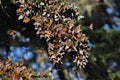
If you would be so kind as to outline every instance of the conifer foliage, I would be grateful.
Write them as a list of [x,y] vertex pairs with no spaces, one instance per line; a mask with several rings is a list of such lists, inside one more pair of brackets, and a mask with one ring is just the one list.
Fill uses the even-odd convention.
[[81,19],[85,17],[80,14],[80,10],[72,4],[62,2],[58,0],[17,0],[16,2],[19,6],[19,8],[17,10],[17,14],[19,15],[18,20],[22,20],[25,23],[29,23],[29,22],[34,20],[34,24],[33,25],[35,26],[36,34],[41,37],[39,38],[43,38],[45,39],[48,46],[48,52],[47,50],[50,59],[53,63],[54,64],[58,63],[62,63],[62,59],[65,53],[66,54],[70,54],[70,52],[74,52],[73,56],[74,62],[78,65],[76,66],[84,67],[88,61],[87,62],[88,55],[88,51],[87,53],[88,48],[87,43],[89,42],[88,37],[86,37],[85,33],[84,35],[81,29]]

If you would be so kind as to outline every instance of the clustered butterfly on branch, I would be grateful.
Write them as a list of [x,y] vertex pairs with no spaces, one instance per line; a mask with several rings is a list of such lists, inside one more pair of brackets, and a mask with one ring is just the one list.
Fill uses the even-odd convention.
[[56,0],[19,0],[15,2],[20,5],[19,6],[19,8],[17,10],[17,14],[19,15],[18,20],[22,20],[24,23],[28,23],[30,20],[34,20],[35,21],[34,23],[35,29],[37,32],[35,33],[41,37],[39,38],[44,38],[46,41],[48,45],[48,54],[50,59],[53,63],[54,64],[58,63],[62,63],[62,59],[64,54],[69,54],[69,52],[75,52],[77,53],[73,56],[74,60],[73,62],[74,62],[78,65],[76,66],[84,67],[88,61],[87,62],[88,55],[88,51],[87,53],[88,48],[87,44],[89,41],[87,36],[86,38],[86,35],[82,33],[81,27],[81,23],[79,22],[85,17],[81,15],[79,9],[77,9],[74,5],[65,3],[63,4],[58,3],[58,1]]
[[11,58],[9,57],[6,59],[0,59],[0,79],[3,80],[22,80],[20,79],[25,80],[33,80],[34,78],[47,77],[51,77],[52,74],[49,72],[48,74],[47,72],[33,71],[32,68],[27,68],[25,65],[24,67],[22,62],[19,62],[11,63]]

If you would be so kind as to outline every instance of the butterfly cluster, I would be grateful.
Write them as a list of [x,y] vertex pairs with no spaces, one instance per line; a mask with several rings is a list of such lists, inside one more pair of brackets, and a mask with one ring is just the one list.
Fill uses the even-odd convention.
[[80,21],[85,17],[80,14],[80,10],[72,4],[67,3],[59,4],[61,3],[57,0],[18,0],[17,3],[18,5],[19,3],[19,9],[17,9],[17,14],[19,15],[18,20],[22,20],[25,23],[27,23],[32,20],[36,21],[34,23],[36,34],[40,36],[40,38],[44,38],[45,39],[47,44],[48,44],[48,54],[50,59],[53,63],[54,64],[58,63],[62,63],[62,59],[64,54],[68,54],[71,52],[75,52],[75,54],[73,56],[74,62],[78,65],[76,66],[84,67],[88,61],[87,62],[88,55],[88,51],[87,53],[88,48],[87,43],[89,42],[88,37],[86,37],[85,33],[84,35],[81,29],[81,25]]
[[46,77],[50,77],[51,79],[51,75],[50,72],[43,72],[37,71],[33,71],[32,68],[28,68],[25,66],[23,66],[23,62],[19,62],[11,63],[11,58],[9,57],[6,59],[0,59],[0,79],[3,80],[34,80],[34,78]]

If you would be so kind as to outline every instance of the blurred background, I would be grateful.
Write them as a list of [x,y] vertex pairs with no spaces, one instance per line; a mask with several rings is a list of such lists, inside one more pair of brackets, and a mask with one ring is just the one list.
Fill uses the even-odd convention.
[[[120,0],[63,0],[71,3],[76,5],[80,10],[82,15],[86,16],[85,17],[82,23],[83,25],[83,32],[89,37],[90,43],[87,45],[90,47],[89,52],[89,57],[88,61],[89,61],[86,67],[82,69],[76,69],[75,65],[73,65],[69,55],[67,55],[63,56],[67,58],[64,59],[63,65],[55,65],[55,66],[52,71],[55,78],[55,80],[120,80]],[[25,66],[31,67],[35,70],[40,70],[46,72],[47,72],[47,68],[48,68],[53,65],[49,62],[49,61],[46,50],[47,50],[47,45],[44,39],[40,39],[36,34],[36,32],[33,25],[34,21],[31,22],[26,24],[21,21],[18,21],[18,15],[16,15],[16,9],[19,7],[15,4],[15,0],[0,0],[0,59],[7,58],[8,56],[12,58],[13,63],[17,61],[23,61]]]

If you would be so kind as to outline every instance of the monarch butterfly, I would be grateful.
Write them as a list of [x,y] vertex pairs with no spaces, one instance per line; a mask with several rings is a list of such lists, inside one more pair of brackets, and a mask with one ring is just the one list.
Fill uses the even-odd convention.
[[6,65],[6,69],[8,70],[12,69],[12,66],[10,65]]
[[36,21],[38,19],[36,18],[38,17],[34,16],[31,18]]
[[44,72],[39,73],[43,76],[45,76],[47,74]]
[[39,53],[41,53],[45,50],[41,49],[38,49],[34,52]]
[[48,51],[49,55],[53,55],[55,53],[52,51]]
[[43,2],[41,2],[40,5],[43,6],[46,4]]
[[59,39],[61,36],[61,34],[59,32],[58,35]]
[[0,74],[3,74],[5,72],[2,70],[0,70]]
[[22,62],[15,62],[14,64],[15,66],[19,66],[22,65]]
[[26,8],[30,6],[29,5],[28,3],[25,3],[25,6]]
[[55,0],[49,0],[49,4],[52,4],[54,1]]
[[22,4],[25,3],[25,0],[20,0],[18,1]]
[[77,34],[77,38],[81,38],[81,34]]
[[24,18],[24,15],[19,15],[18,20],[20,20]]
[[94,23],[90,24],[89,29],[93,30],[93,26],[94,28],[93,24]]
[[25,76],[26,78],[27,74],[26,72],[22,72],[21,74],[24,78]]
[[[10,30],[9,34],[11,35],[15,35],[17,31],[14,30]],[[8,60],[10,59],[9,57]]]
[[83,60],[83,56],[81,54],[79,57],[79,60]]
[[24,23],[27,23],[31,20],[27,17],[25,17],[23,20]]
[[66,26],[65,28],[64,26],[63,31],[65,31],[66,33],[67,30]]
[[55,46],[55,45],[50,43],[49,46],[50,48],[54,48]]
[[69,29],[71,29],[73,26],[73,24],[71,23],[67,24],[69,25]]
[[23,8],[19,8],[19,10],[18,8],[16,12],[19,13],[21,13],[25,10]]
[[50,22],[45,24],[46,27],[50,27],[52,23],[53,22]]
[[66,5],[65,6],[65,7],[67,10],[70,9],[70,5],[68,4]]
[[59,62],[58,61],[58,60],[53,58],[53,60],[52,60],[54,65]]
[[32,68],[28,68],[29,71],[32,71]]
[[73,32],[69,29],[68,32],[69,33]]
[[79,24],[74,30],[75,33],[79,33],[81,31],[80,26]]
[[45,30],[46,35],[47,34],[51,34],[51,31],[49,30]]

